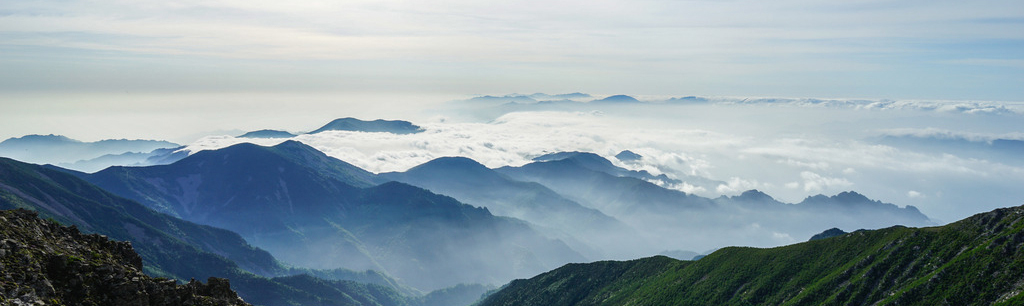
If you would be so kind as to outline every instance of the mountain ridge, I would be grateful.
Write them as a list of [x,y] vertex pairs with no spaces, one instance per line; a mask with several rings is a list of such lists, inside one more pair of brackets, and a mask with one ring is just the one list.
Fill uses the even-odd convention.
[[867,230],[775,248],[730,247],[719,250],[697,261],[680,261],[661,256],[622,262],[607,261],[584,264],[570,264],[527,280],[515,280],[480,302],[479,306],[502,305],[814,305],[822,304],[895,305],[977,304],[1018,305],[1024,302],[1024,242],[1024,205],[979,214],[944,226],[924,228],[910,228],[899,226],[876,230]]

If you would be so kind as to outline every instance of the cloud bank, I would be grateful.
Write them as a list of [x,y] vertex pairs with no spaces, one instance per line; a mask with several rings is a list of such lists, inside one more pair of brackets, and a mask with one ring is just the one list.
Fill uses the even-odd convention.
[[[1021,113],[944,112],[939,108],[889,108],[868,110],[848,107],[792,106],[738,103],[600,105],[574,102],[573,110],[508,112],[490,120],[458,120],[478,116],[456,109],[465,102],[456,102],[450,116],[416,123],[426,131],[407,135],[337,131],[293,137],[326,153],[373,172],[402,171],[441,156],[465,156],[492,168],[523,165],[542,154],[565,151],[586,151],[601,155],[623,167],[667,175],[683,182],[662,186],[709,197],[735,194],[756,188],[786,202],[798,202],[807,196],[853,190],[886,202],[919,207],[924,213],[939,220],[953,220],[996,207],[1019,205],[1024,199],[1024,192],[1015,187],[1024,183],[1024,168],[1011,157],[994,155],[984,158],[941,149],[957,147],[953,144],[939,144],[938,148],[911,147],[881,141],[885,136],[902,135],[924,136],[947,135],[982,140],[1019,136]],[[190,145],[188,150],[214,149],[245,141],[269,146],[282,140],[250,139],[221,136],[204,138]],[[622,162],[613,157],[625,149],[643,156],[638,161]],[[482,108],[474,105],[472,113]]]

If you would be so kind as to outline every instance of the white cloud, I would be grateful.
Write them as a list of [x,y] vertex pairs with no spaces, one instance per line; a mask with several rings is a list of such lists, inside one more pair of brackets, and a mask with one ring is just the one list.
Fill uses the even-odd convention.
[[[1021,194],[1008,186],[1024,182],[1024,170],[993,160],[972,159],[949,154],[920,153],[866,142],[859,139],[902,126],[929,126],[954,132],[957,126],[986,125],[994,136],[1012,132],[1019,116],[978,117],[970,114],[948,114],[932,118],[915,111],[869,111],[809,107],[796,109],[746,105],[703,104],[678,106],[649,104],[614,107],[600,107],[581,103],[576,111],[541,111],[509,113],[485,122],[461,121],[458,110],[444,113],[446,120],[413,121],[425,129],[424,133],[404,135],[352,132],[327,132],[314,135],[301,135],[295,138],[328,154],[373,172],[402,171],[441,156],[466,156],[491,167],[524,165],[541,154],[563,151],[587,151],[602,155],[620,166],[681,179],[683,183],[665,187],[710,197],[735,194],[751,189],[761,190],[784,202],[798,202],[809,195],[854,190],[883,201],[904,205],[901,201],[916,199],[908,190],[924,195],[944,193],[945,197],[930,197],[928,203],[913,203],[928,215],[947,220],[978,212],[978,207],[961,205],[963,197],[983,188],[994,197],[989,203],[996,205]],[[192,149],[223,147],[243,140],[217,135],[191,144]],[[629,150],[644,156],[639,162],[620,163],[612,157],[623,150]],[[877,117],[884,117],[890,125],[879,127]],[[989,187],[965,187],[964,181]],[[441,118],[436,111],[421,118]],[[275,144],[275,140],[258,140],[265,145]]]
[[730,177],[726,182],[726,184],[721,184],[716,187],[716,191],[720,194],[733,194],[753,189],[756,189],[764,185],[754,180],[747,180],[737,177]]
[[912,198],[921,198],[925,196],[919,192],[912,190],[911,190],[907,192],[907,197]]
[[846,188],[851,186],[854,184],[844,178],[825,177],[811,171],[804,171],[799,174],[803,180],[803,190],[807,192],[818,192],[840,188]]

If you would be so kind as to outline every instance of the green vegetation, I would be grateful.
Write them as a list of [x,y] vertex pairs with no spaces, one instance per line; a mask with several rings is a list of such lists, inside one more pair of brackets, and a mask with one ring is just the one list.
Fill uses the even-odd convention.
[[859,231],[835,237],[769,249],[731,247],[719,250],[698,261],[680,261],[661,256],[624,262],[599,262],[587,264],[571,264],[527,280],[516,280],[478,305],[919,305],[980,305],[984,304],[1017,305],[1024,303],[1020,294],[1024,285],[1024,207],[1014,207],[977,215],[942,227],[920,228],[895,227],[870,231]]

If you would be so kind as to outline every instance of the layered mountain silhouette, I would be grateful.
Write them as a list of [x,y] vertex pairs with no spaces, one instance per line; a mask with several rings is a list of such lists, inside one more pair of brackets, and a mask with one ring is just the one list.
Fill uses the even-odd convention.
[[[398,282],[384,275],[370,271],[327,270],[321,271],[294,268],[283,265],[265,251],[250,245],[234,232],[181,220],[149,209],[133,201],[111,194],[60,169],[23,163],[0,157],[0,209],[28,209],[44,218],[75,226],[83,232],[101,234],[115,240],[131,242],[143,265],[140,269],[150,276],[166,277],[183,281],[191,279],[206,279],[210,277],[225,277],[232,280],[233,287],[247,301],[260,305],[409,305],[411,301],[424,301],[415,292],[402,287]],[[345,283],[344,291],[317,292],[317,287],[303,287],[281,282],[284,277],[307,273],[317,276],[321,283]],[[376,301],[371,303],[348,303],[354,299]]]
[[513,180],[471,159],[463,157],[444,157],[433,160],[400,173],[384,173],[379,176],[384,179],[398,181],[418,186],[442,194],[449,195],[467,204],[487,207],[493,214],[513,217],[527,221],[547,229],[549,234],[561,237],[575,249],[599,258],[624,255],[622,251],[634,249],[633,244],[642,242],[637,240],[633,229],[615,219],[595,209],[586,207],[566,198],[538,183]]
[[17,138],[11,138],[0,142],[0,157],[6,157],[25,162],[40,164],[54,164],[73,168],[82,171],[93,171],[104,168],[96,160],[105,160],[109,162],[115,162],[127,165],[144,163],[147,159],[155,155],[155,150],[176,148],[180,145],[165,141],[148,140],[111,139],[92,142],[86,142],[75,140],[64,136],[52,135],[28,135]]
[[409,134],[423,132],[422,128],[407,121],[397,120],[385,120],[379,119],[371,121],[365,121],[354,118],[348,117],[334,120],[320,128],[308,133],[314,134],[326,131],[351,131],[374,132],[384,132],[396,134]]
[[[915,226],[930,225],[931,221],[912,206],[901,207],[872,200],[860,194],[849,192],[830,197],[821,195],[810,197],[797,204],[782,203],[756,190],[746,192],[738,196],[710,199],[662,187],[668,178],[655,176],[645,172],[632,171],[618,167],[603,157],[591,153],[575,152],[560,152],[537,157],[535,162],[518,167],[503,167],[495,170],[514,180],[539,183],[571,200],[616,218],[633,227],[662,248],[644,251],[651,254],[667,249],[685,250],[717,248],[726,245],[776,245],[796,242],[819,232],[821,228],[879,228],[898,224]],[[683,236],[673,233],[689,233]]]
[[430,290],[461,283],[495,283],[519,275],[526,276],[566,262],[578,261],[584,258],[561,241],[544,237],[524,222],[514,219],[494,216],[486,209],[463,204],[454,199],[401,183],[391,182],[375,185],[380,180],[368,172],[324,154],[299,142],[287,141],[274,147],[241,144],[218,150],[199,152],[170,165],[143,167],[114,167],[82,177],[108,190],[186,220],[232,230],[286,262],[312,268],[376,269],[386,271],[415,287]]
[[1013,207],[980,214],[942,227],[922,228],[893,227],[877,230],[865,230],[787,246],[768,249],[741,247],[724,248],[696,261],[681,261],[661,256],[622,262],[605,261],[586,264],[570,264],[527,280],[516,280],[485,299],[479,305],[769,305],[817,305],[830,304],[853,305],[1019,305],[1024,302],[1024,269],[1020,268],[1024,262],[1024,207]]

